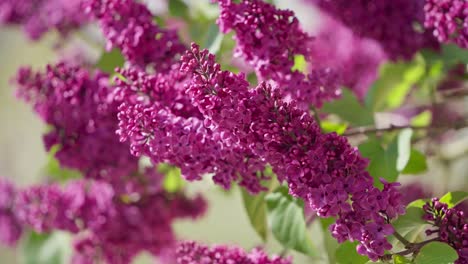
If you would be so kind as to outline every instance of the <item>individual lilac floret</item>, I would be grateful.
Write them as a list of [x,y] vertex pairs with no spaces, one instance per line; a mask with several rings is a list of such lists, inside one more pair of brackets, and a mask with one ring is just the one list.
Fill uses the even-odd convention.
[[315,39],[311,44],[310,53],[313,68],[323,68],[328,67],[334,69],[338,74],[340,78],[341,84],[353,91],[359,99],[363,99],[372,84],[377,78],[378,71],[380,64],[384,62],[387,56],[380,45],[374,40],[355,36],[351,30],[339,22],[329,17],[323,16],[319,30]]
[[0,242],[7,245],[12,246],[16,245],[22,233],[23,228],[16,214],[15,202],[17,194],[16,187],[10,182],[4,178],[0,177]]
[[464,264],[468,263],[468,218],[464,212],[455,208],[448,208],[447,204],[440,202],[438,198],[434,198],[429,202],[427,202],[423,207],[424,213],[423,219],[427,221],[432,225],[434,229],[426,230],[426,234],[429,235],[437,234],[439,240],[448,244],[457,250],[459,257],[455,264]]
[[385,1],[363,0],[350,1],[348,0],[306,0],[317,5],[332,16],[347,26],[356,34],[361,37],[365,37],[373,39],[379,42],[384,49],[389,58],[393,60],[401,59],[411,59],[416,52],[423,48],[438,48],[437,42],[430,32],[424,32],[423,28],[424,18],[424,0],[399,0]]
[[0,24],[6,24],[21,25],[27,34],[32,39],[37,40],[46,32],[53,29],[57,30],[61,35],[65,36],[71,31],[78,28],[90,20],[83,12],[76,11],[81,9],[81,0],[2,0],[0,3]]
[[425,17],[424,25],[427,29],[432,30],[435,37],[441,42],[454,42],[462,48],[468,48],[468,2],[465,0],[426,0],[424,5]]
[[184,45],[180,43],[176,31],[172,30],[165,30],[156,25],[152,15],[145,5],[133,0],[84,0],[86,12],[95,17],[98,21],[107,41],[106,49],[119,48],[129,62],[144,69],[149,65],[153,66],[156,71],[165,71],[169,70],[175,58],[185,50]]
[[182,243],[177,247],[176,258],[176,264],[183,264],[232,264],[236,263],[249,264],[291,264],[292,262],[291,258],[284,258],[277,256],[270,257],[262,250],[255,248],[250,252],[246,252],[242,249],[238,247],[232,247],[220,245],[211,247],[206,246],[193,241],[187,241]]
[[40,72],[34,72],[29,68],[20,69],[15,80],[18,87],[17,92],[18,97],[33,105],[35,112],[52,128],[44,137],[45,145],[48,151],[55,146],[59,148],[55,155],[61,166],[81,171],[88,178],[103,179],[107,181],[118,180],[121,176],[129,174],[137,169],[138,159],[130,154],[127,144],[121,143],[115,133],[118,124],[117,115],[117,105],[112,96],[113,91],[108,84],[108,76],[98,72],[94,74],[85,69],[65,62],[54,65],[49,65],[44,73]]
[[243,0],[239,3],[229,0],[219,0],[221,12],[218,22],[223,33],[227,33],[232,30],[236,33],[234,37],[237,43],[235,55],[241,57],[255,69],[260,81],[272,80],[279,86],[285,98],[290,98],[298,102],[300,107],[307,109],[310,104],[319,107],[326,101],[339,97],[340,92],[335,71],[326,67],[322,69],[317,69],[305,74],[297,70],[293,70],[295,56],[302,55],[308,60],[310,51],[309,47],[314,39],[302,30],[298,20],[292,11],[278,9],[273,5],[260,0]]

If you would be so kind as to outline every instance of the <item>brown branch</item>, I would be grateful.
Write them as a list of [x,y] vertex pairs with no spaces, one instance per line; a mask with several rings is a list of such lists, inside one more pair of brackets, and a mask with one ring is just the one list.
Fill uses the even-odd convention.
[[442,124],[423,126],[419,126],[405,125],[403,126],[391,125],[388,127],[383,128],[369,127],[359,127],[351,129],[344,133],[343,136],[350,136],[370,134],[384,132],[389,132],[402,130],[408,128],[415,130],[435,130],[456,129],[460,129],[468,126],[468,119],[458,122],[450,124]]
[[382,260],[391,260],[393,255],[397,255],[404,256],[411,254],[417,254],[421,248],[427,244],[435,241],[439,241],[439,237],[437,237],[418,243],[409,243],[409,245],[405,247],[408,249],[402,251],[391,254],[387,254],[379,258]]

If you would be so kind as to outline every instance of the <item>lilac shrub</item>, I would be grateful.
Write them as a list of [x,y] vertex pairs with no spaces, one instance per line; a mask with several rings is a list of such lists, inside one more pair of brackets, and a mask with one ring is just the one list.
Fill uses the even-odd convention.
[[[67,46],[67,37],[88,24],[97,23],[105,40],[104,54],[96,64],[80,55],[66,54],[61,61],[47,65],[42,71],[22,66],[13,79],[17,98],[26,102],[47,126],[43,141],[53,163],[59,163],[60,179],[49,178],[47,183],[18,187],[0,178],[0,242],[14,247],[24,233],[68,232],[73,240],[72,264],[113,263],[128,264],[145,251],[167,264],[292,264],[288,249],[308,254],[307,226],[322,217],[322,229],[336,239],[338,251],[327,254],[333,256],[354,243],[358,258],[375,261],[388,261],[396,255],[417,258],[422,247],[434,241],[442,242],[457,250],[459,264],[468,263],[467,216],[457,207],[451,208],[435,199],[418,208],[412,204],[411,213],[405,215],[405,204],[428,194],[418,186],[399,187],[398,174],[423,172],[427,168],[424,156],[410,143],[438,138],[441,132],[466,126],[462,116],[444,115],[450,94],[464,95],[465,56],[453,45],[448,53],[443,43],[453,42],[466,49],[467,24],[466,3],[459,0],[430,1],[316,0],[305,1],[320,8],[322,21],[316,36],[309,34],[294,13],[261,0],[217,0],[201,9],[190,1],[168,1],[168,14],[156,17],[143,1],[128,0],[24,1],[0,0],[0,25],[21,25],[34,41],[52,29],[59,32],[58,46]],[[207,203],[201,194],[189,195],[179,176],[190,182],[208,177],[227,191],[239,184],[249,220],[265,242],[270,231],[285,248],[281,255],[269,257],[261,243],[249,251],[235,246],[210,246],[187,240],[175,232],[172,224],[181,219],[197,220],[207,211]],[[432,110],[432,116],[417,119],[418,125],[380,127],[380,114],[419,113],[427,109]],[[411,241],[401,230],[413,227],[413,210],[418,210],[431,226],[424,241]],[[231,43],[218,34],[232,34],[234,53],[248,65],[239,69],[217,63],[215,53],[223,56]],[[191,35],[210,49],[211,53],[193,42],[190,46],[179,35]],[[174,19],[184,20],[184,27],[177,31],[163,26]],[[408,149],[400,136],[410,129],[419,130],[410,136]],[[405,251],[396,252],[391,235],[405,246]],[[358,98],[340,95],[342,87],[350,88]],[[75,170],[79,179],[69,179],[65,169]],[[275,195],[287,186],[289,191],[277,199]],[[210,7],[219,9],[219,17],[213,17]],[[106,74],[99,69],[114,68],[115,72]],[[381,77],[379,67],[388,66]],[[456,192],[457,199],[468,193]],[[125,63],[113,62],[124,57]],[[245,76],[253,68],[253,75]]]

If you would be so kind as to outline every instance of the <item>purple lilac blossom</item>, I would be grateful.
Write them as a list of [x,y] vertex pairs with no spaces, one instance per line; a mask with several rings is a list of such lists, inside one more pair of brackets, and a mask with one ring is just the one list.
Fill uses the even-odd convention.
[[90,14],[97,19],[107,41],[106,49],[119,48],[127,60],[133,65],[145,70],[148,65],[152,65],[157,72],[161,72],[169,70],[175,58],[185,50],[184,46],[179,40],[176,31],[161,29],[154,21],[153,16],[144,4],[138,2],[133,0],[84,0],[86,12]]
[[120,177],[127,175],[136,170],[138,165],[138,159],[131,155],[126,144],[120,142],[115,133],[118,124],[117,115],[117,104],[112,98],[113,91],[108,84],[108,76],[100,72],[92,73],[85,69],[66,62],[62,62],[55,65],[49,65],[44,73],[34,72],[29,68],[20,68],[15,81],[18,87],[17,96],[32,105],[35,111],[52,129],[43,137],[47,151],[56,146],[60,147],[55,156],[62,166],[81,171],[87,178],[104,179],[109,182],[113,180],[119,181]]
[[81,0],[2,0],[0,3],[0,24],[4,24],[21,25],[30,39],[37,40],[48,31],[54,29],[64,36],[74,29],[78,28],[84,24],[89,20],[87,15],[80,12],[81,6]]
[[263,251],[261,249],[255,248],[250,252],[246,252],[242,249],[237,247],[231,247],[220,245],[209,247],[198,243],[194,241],[187,241],[182,243],[177,247],[176,258],[176,264],[227,264],[235,263],[250,264],[291,264],[292,262],[291,258],[284,258],[277,256],[270,257]]
[[429,202],[427,202],[423,207],[424,213],[423,219],[430,223],[434,229],[430,229],[426,230],[426,234],[429,235],[437,234],[440,241],[447,243],[456,250],[459,256],[458,260],[455,261],[455,264],[464,264],[468,263],[468,219],[464,212],[455,208],[448,208],[447,204],[440,202],[438,198],[434,198]]
[[463,48],[468,48],[468,2],[465,0],[426,0],[424,5],[425,17],[424,25],[427,29],[432,30],[434,36],[441,42],[453,42]]
[[0,176],[0,242],[7,245],[12,246],[16,245],[22,233],[23,228],[16,214],[15,202],[17,194],[17,190],[11,182],[4,178]]
[[107,263],[130,263],[134,256],[144,250],[156,256],[162,251],[166,252],[174,249],[176,238],[171,226],[172,222],[176,219],[189,218],[198,218],[206,211],[206,202],[200,195],[190,198],[180,192],[169,193],[161,189],[160,183],[163,176],[156,172],[154,167],[141,174],[135,174],[122,180],[122,184],[130,188],[117,193],[112,186],[105,182],[92,180],[79,180],[70,182],[63,188],[55,184],[34,186],[22,190],[15,204],[17,210],[16,214],[22,226],[30,227],[37,232],[49,232],[55,230],[63,230],[75,234],[75,253],[72,261],[77,264],[92,263],[97,260]]
[[231,0],[219,0],[221,12],[218,23],[222,32],[227,33],[232,30],[236,33],[234,37],[237,43],[235,55],[241,57],[254,68],[260,81],[271,80],[279,86],[285,97],[296,101],[301,108],[308,109],[310,104],[319,107],[326,101],[339,97],[340,93],[337,81],[338,79],[334,70],[327,67],[313,70],[309,73],[305,74],[298,70],[293,70],[295,56],[300,55],[304,56],[309,61],[309,48],[313,38],[302,30],[298,20],[292,11],[278,9],[273,5],[260,0],[243,0],[237,3]]
[[324,15],[318,32],[315,39],[311,44],[310,55],[313,67],[324,68],[328,67],[334,69],[338,74],[343,85],[353,91],[359,99],[363,99],[372,84],[377,78],[379,66],[387,59],[385,53],[379,44],[372,39],[356,37],[351,30],[339,22],[331,18]]
[[[202,114],[193,104],[185,93],[185,87],[190,80],[185,73],[181,73],[177,68],[172,71],[166,74],[151,75],[139,70],[118,70],[126,80],[116,79],[116,98],[122,102],[119,108],[119,128],[117,132],[120,136],[121,141],[126,141],[130,143],[132,153],[137,156],[144,155],[150,157],[153,163],[166,162],[179,167],[186,180],[199,180],[203,174],[212,173],[214,182],[225,188],[230,188],[232,181],[237,181],[252,193],[256,193],[264,189],[260,183],[265,177],[257,173],[264,170],[265,163],[257,158],[251,151],[239,147],[237,142],[231,142],[220,140],[228,135],[211,130],[203,123]],[[237,117],[239,113],[231,112],[232,116]]]
[[384,49],[389,58],[393,60],[404,59],[411,59],[416,52],[423,48],[438,48],[437,42],[430,32],[425,32],[423,28],[424,18],[424,0],[399,0],[385,1],[363,0],[352,1],[346,0],[308,0],[308,2],[316,4],[323,10],[350,28],[357,36],[370,38],[376,40]]
[[[391,247],[385,237],[394,231],[387,221],[404,212],[404,207],[401,203],[401,195],[395,188],[400,184],[383,182],[385,187],[382,191],[373,186],[373,180],[366,170],[368,161],[361,156],[356,148],[351,146],[344,137],[334,134],[322,134],[314,119],[306,112],[297,108],[293,102],[287,103],[283,101],[280,93],[263,82],[257,87],[250,90],[244,75],[220,70],[220,65],[215,62],[215,57],[206,50],[200,51],[196,44],[192,44],[192,48],[183,56],[181,70],[194,75],[186,90],[205,118],[204,122],[213,130],[231,137],[222,139],[239,143],[244,147],[270,164],[280,180],[287,180],[291,194],[307,201],[320,217],[337,217],[337,222],[330,227],[333,236],[341,242],[345,240],[359,240],[358,251],[375,260]],[[238,113],[234,117],[231,113]]]

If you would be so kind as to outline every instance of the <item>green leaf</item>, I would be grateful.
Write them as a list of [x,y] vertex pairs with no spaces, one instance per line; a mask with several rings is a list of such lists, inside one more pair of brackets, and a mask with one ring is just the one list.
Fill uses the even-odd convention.
[[402,171],[406,166],[407,165],[410,158],[411,150],[411,138],[413,133],[412,129],[408,128],[406,128],[401,131],[398,136],[398,156],[397,160],[396,167],[398,171]]
[[[414,201],[407,206],[405,215],[400,216],[400,217],[391,223],[397,232],[411,242],[415,242],[420,233],[424,231],[427,227],[427,223],[423,219],[423,213],[422,207],[427,201],[421,199]],[[394,246],[401,243],[391,236],[390,241]]]
[[68,180],[80,178],[82,177],[81,173],[77,170],[74,170],[61,167],[61,166],[59,162],[55,157],[56,153],[60,150],[60,146],[58,145],[54,145],[50,150],[48,154],[47,161],[47,163],[43,170],[44,170],[44,174],[52,178],[57,181],[62,182],[68,181]]
[[165,175],[164,179],[163,184],[164,189],[169,192],[176,192],[183,188],[185,184],[185,182],[182,177],[180,168],[164,163],[162,163],[158,165],[158,169],[157,170],[161,173]]
[[307,63],[304,56],[302,55],[295,55],[294,58],[294,64],[292,68],[293,71],[297,70],[298,71],[304,73],[306,72],[307,68]]
[[263,241],[266,241],[267,235],[267,231],[268,227],[267,224],[266,209],[266,205],[265,201],[266,191],[254,196],[250,194],[243,188],[241,188],[242,195],[244,206],[248,216],[250,222],[255,231],[261,237]]
[[115,69],[115,68],[124,66],[125,60],[119,49],[112,49],[112,50],[108,52],[104,52],[101,56],[95,67],[106,73],[114,73]]
[[444,65],[447,69],[452,67],[457,64],[468,64],[468,53],[463,49],[454,44],[446,44],[442,46],[441,51],[426,50],[422,52],[422,54],[426,60],[431,64],[435,64],[440,61],[442,61]]
[[373,125],[374,119],[373,112],[360,103],[356,97],[352,92],[347,89],[343,89],[341,98],[332,102],[326,102],[322,108],[324,112],[335,114],[344,120],[349,122],[354,125],[359,126]]
[[339,135],[343,134],[346,130],[347,128],[347,124],[342,123],[338,123],[332,122],[325,120],[324,119],[321,123],[321,127],[324,132],[328,133],[335,132]]
[[419,151],[412,148],[409,160],[406,166],[401,173],[404,174],[416,174],[424,172],[427,170],[427,163],[425,155]]
[[379,78],[371,87],[365,101],[367,106],[374,111],[379,111],[396,108],[402,104],[410,90],[416,83],[422,79],[425,73],[425,63],[423,58],[419,55],[415,60],[410,62],[392,63],[384,64],[380,69],[379,74]]
[[420,251],[416,257],[414,263],[417,264],[450,264],[454,263],[454,261],[458,259],[458,255],[455,249],[445,243],[439,242],[432,242],[422,247]]
[[189,16],[189,9],[187,5],[184,1],[180,0],[172,0],[168,1],[168,9],[171,16],[179,17],[184,18],[188,18]]
[[354,243],[347,241],[340,245],[336,251],[335,255],[337,264],[364,264],[368,262],[369,260],[368,258],[357,253],[356,248],[358,242],[354,242]]
[[30,233],[23,246],[23,255],[25,264],[55,264],[68,263],[71,255],[71,248],[72,248],[70,235],[64,232],[59,232],[57,231],[51,234],[40,234],[33,232]]
[[220,31],[218,25],[212,23],[208,29],[206,40],[204,47],[205,47],[213,54],[217,54],[220,50],[221,46],[224,36]]
[[307,235],[307,229],[303,211],[303,202],[290,196],[286,187],[283,186],[278,188],[275,192],[269,194],[265,197],[268,213],[268,222],[274,236],[285,248],[297,250],[298,251],[313,256],[314,252],[311,241]]
[[439,201],[443,203],[446,203],[450,209],[451,208],[454,207],[465,200],[468,199],[468,192],[462,191],[456,191],[452,192],[448,192],[448,193],[441,197]]
[[411,125],[416,126],[428,126],[430,123],[432,119],[432,112],[428,110],[422,112],[411,119]]
[[397,255],[393,255],[392,260],[393,258],[393,263],[396,264],[407,264],[411,263],[411,260],[408,259],[403,256]]
[[395,143],[392,144],[385,150],[377,139],[372,138],[358,146],[359,150],[364,157],[369,158],[370,162],[368,167],[368,171],[374,179],[374,184],[379,188],[383,187],[382,183],[380,182],[380,178],[383,178],[391,183],[397,179],[398,173],[396,166],[397,152]]

